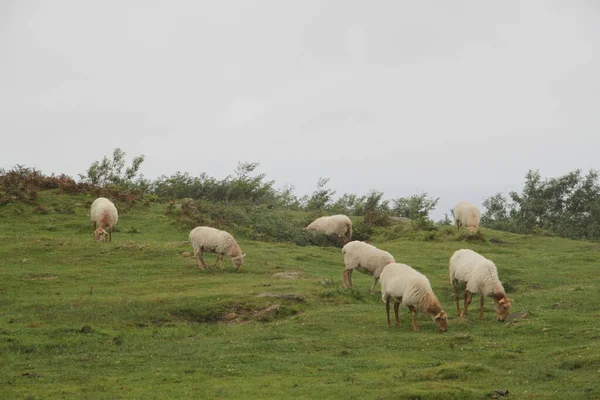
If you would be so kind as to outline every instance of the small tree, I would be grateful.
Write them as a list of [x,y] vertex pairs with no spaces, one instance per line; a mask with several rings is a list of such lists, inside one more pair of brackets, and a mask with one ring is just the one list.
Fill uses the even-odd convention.
[[326,178],[320,177],[317,183],[317,190],[312,193],[311,197],[307,199],[306,210],[311,211],[323,210],[327,208],[330,204],[335,191],[327,188],[326,186],[331,178]]
[[[122,188],[135,186],[134,179],[138,173],[140,167],[144,160],[144,155],[136,156],[129,167],[125,168],[125,154],[120,148],[116,148],[113,152],[112,160],[105,156],[101,161],[96,161],[89,167],[86,175],[79,174],[81,181],[96,186],[105,187],[113,185]],[[143,182],[143,177],[138,177],[138,183]]]
[[409,197],[403,197],[392,200],[394,204],[394,206],[391,211],[392,215],[414,219],[428,218],[430,212],[435,209],[440,198],[431,198],[427,196],[427,192],[419,195],[413,195]]

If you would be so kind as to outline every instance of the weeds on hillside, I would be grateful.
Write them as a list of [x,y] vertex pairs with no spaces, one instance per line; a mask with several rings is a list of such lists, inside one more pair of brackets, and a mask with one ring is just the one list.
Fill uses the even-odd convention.
[[341,240],[312,232],[303,231],[304,224],[300,221],[294,221],[290,213],[284,210],[274,210],[267,206],[244,203],[213,203],[201,200],[185,199],[180,202],[170,201],[166,210],[166,214],[174,219],[175,224],[189,229],[204,225],[226,230],[249,239],[270,242],[278,242],[291,243],[302,246],[314,245],[319,246],[341,246]]

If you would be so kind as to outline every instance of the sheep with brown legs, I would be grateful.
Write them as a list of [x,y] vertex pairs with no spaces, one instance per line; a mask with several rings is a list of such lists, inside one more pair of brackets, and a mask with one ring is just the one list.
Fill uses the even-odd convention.
[[[481,294],[480,305],[480,311],[479,315],[480,319],[484,320],[484,309],[485,297],[491,297],[494,301],[497,321],[503,322],[511,310],[511,300],[506,297],[505,291],[503,286],[499,279],[497,269],[495,265],[492,261],[473,251],[468,249],[462,249],[455,252],[450,259],[449,266],[449,270],[450,280],[454,290],[457,312],[459,316],[466,315],[468,307],[471,302],[473,294]],[[464,310],[461,312],[459,305],[459,284],[466,284],[464,295]]]
[[215,253],[217,257],[214,266],[215,268],[220,262],[220,269],[224,269],[223,260],[223,256],[230,258],[236,270],[243,266],[245,254],[242,254],[242,250],[231,234],[225,231],[205,226],[201,226],[193,229],[189,235],[189,239],[194,251],[194,255],[197,257],[200,269],[203,270],[207,268],[203,258],[204,252]]
[[374,293],[375,287],[378,280],[383,269],[387,264],[395,262],[394,257],[388,252],[377,248],[367,243],[360,241],[353,241],[346,244],[342,249],[345,267],[342,274],[342,283],[345,288],[352,288],[352,273],[355,269],[363,273],[373,276],[373,283],[370,289],[370,294]]
[[390,317],[390,300],[394,299],[394,307],[396,326],[400,324],[398,312],[399,306],[401,304],[408,307],[411,313],[412,319],[412,327],[414,331],[419,330],[415,314],[419,311],[430,314],[433,320],[441,331],[446,332],[448,328],[448,321],[446,312],[443,310],[438,299],[432,289],[429,281],[426,276],[407,265],[396,263],[390,263],[384,267],[380,277],[382,300],[386,305],[387,321],[388,327],[391,326]]

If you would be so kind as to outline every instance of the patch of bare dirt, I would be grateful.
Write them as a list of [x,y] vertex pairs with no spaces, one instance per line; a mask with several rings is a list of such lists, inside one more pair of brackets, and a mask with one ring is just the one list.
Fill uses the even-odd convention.
[[305,302],[305,300],[304,296],[291,293],[278,293],[266,292],[264,293],[260,293],[255,296],[260,297],[272,297],[277,298],[294,301],[301,302]]
[[293,279],[297,279],[300,277],[301,273],[298,271],[284,271],[286,272],[281,272],[273,273],[272,276],[278,278]]
[[26,277],[28,278],[25,279],[40,280],[44,280],[55,279],[59,276],[58,275],[52,274],[32,274]]
[[273,304],[263,309],[253,310],[238,310],[234,312],[231,312],[223,316],[223,320],[228,323],[239,324],[244,324],[248,323],[248,320],[256,320],[263,321],[268,320],[276,317],[279,313],[281,307],[277,304]]

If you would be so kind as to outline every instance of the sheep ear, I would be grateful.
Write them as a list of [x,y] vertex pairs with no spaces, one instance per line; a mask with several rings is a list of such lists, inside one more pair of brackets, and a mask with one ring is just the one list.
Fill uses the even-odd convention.
[[247,255],[245,253],[240,256],[243,258]]
[[439,319],[441,317],[441,313],[439,313],[433,317],[435,318],[433,319]]
[[503,298],[499,300],[498,303],[500,304],[504,304],[506,302],[506,298]]

